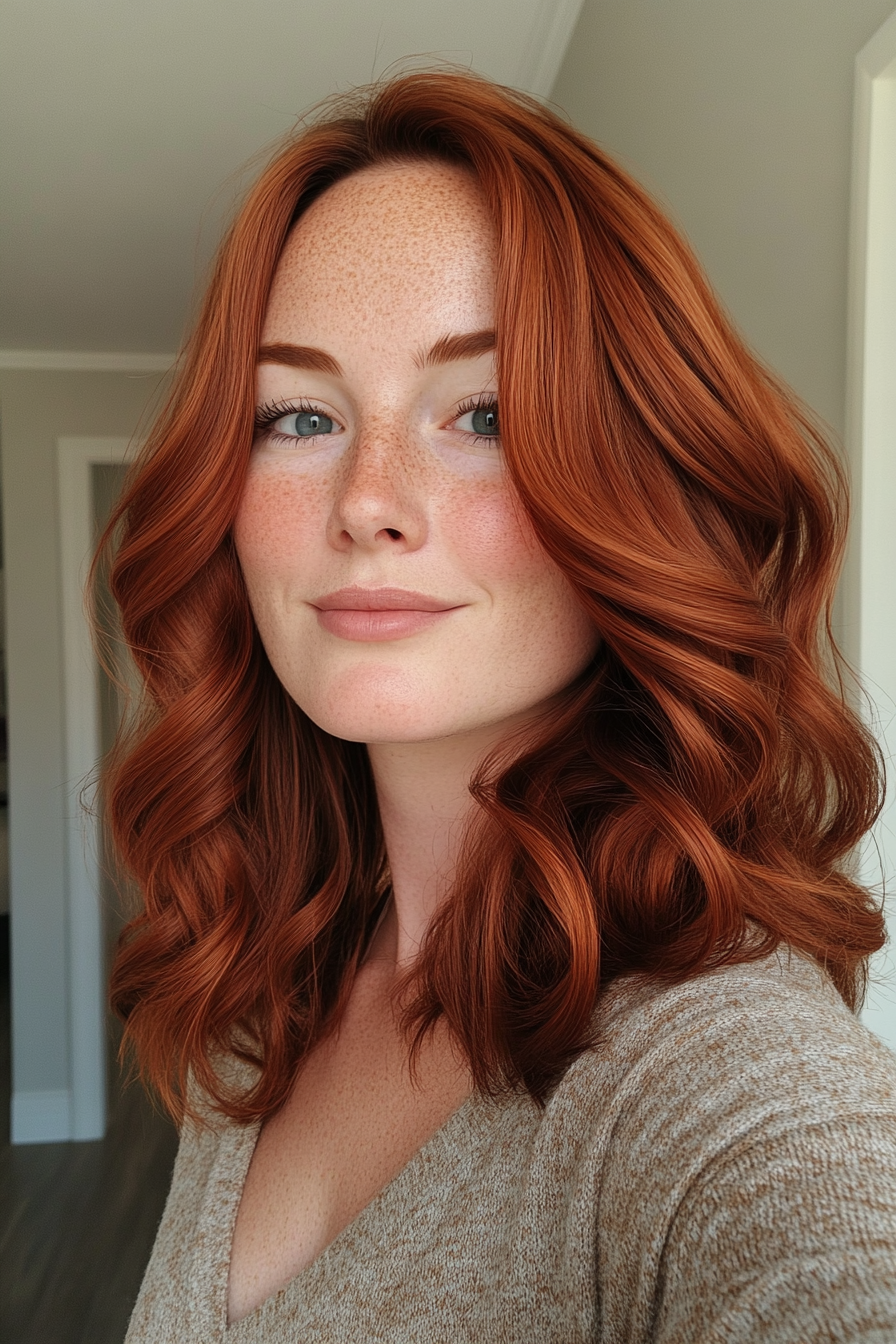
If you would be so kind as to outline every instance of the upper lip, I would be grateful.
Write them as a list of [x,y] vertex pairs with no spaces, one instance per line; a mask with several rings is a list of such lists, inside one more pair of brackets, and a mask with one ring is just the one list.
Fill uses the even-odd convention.
[[379,611],[405,609],[428,611],[441,611],[451,609],[461,604],[439,599],[419,592],[389,587],[366,589],[359,587],[347,587],[312,600],[312,605],[321,610],[364,610]]

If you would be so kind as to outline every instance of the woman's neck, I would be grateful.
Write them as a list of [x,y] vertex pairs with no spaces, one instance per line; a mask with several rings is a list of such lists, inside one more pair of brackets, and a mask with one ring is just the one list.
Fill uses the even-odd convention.
[[392,900],[372,942],[366,960],[391,961],[397,973],[405,970],[415,959],[430,923],[450,887],[464,829],[478,805],[469,793],[469,783],[478,765],[514,725],[503,725],[429,742],[372,744],[367,746],[375,782],[391,876]]

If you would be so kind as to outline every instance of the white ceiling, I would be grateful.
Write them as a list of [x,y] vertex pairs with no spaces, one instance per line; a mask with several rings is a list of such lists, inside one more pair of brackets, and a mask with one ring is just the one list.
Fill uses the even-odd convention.
[[0,350],[164,352],[176,350],[193,299],[234,198],[250,177],[245,162],[291,128],[300,113],[327,95],[372,80],[400,59],[428,65],[448,60],[545,97],[549,94],[583,0],[221,0],[3,0],[0,35]]

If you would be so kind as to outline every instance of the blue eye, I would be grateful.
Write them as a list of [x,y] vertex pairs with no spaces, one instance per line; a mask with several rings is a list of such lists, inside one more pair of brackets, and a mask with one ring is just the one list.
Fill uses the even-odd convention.
[[321,434],[329,434],[333,432],[334,424],[331,418],[319,412],[313,411],[300,411],[284,417],[278,422],[278,428],[282,426],[281,432],[298,437],[310,437]]
[[496,406],[476,409],[472,414],[471,421],[473,432],[485,436],[494,436],[498,434],[498,419]]
[[313,404],[301,402],[297,405],[278,401],[259,407],[255,416],[255,434],[257,438],[285,444],[340,433],[344,426]]
[[474,402],[468,402],[460,407],[455,426],[462,431],[474,435],[480,439],[498,439],[500,434],[497,400],[478,400]]

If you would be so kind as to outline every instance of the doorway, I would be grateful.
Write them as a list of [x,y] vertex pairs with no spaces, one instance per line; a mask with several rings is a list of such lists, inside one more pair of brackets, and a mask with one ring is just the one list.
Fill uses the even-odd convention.
[[891,518],[896,497],[896,176],[896,12],[857,56],[856,66],[847,393],[847,442],[852,473],[853,499],[852,540],[847,573],[847,653],[859,673],[867,718],[883,749],[888,769],[888,796],[883,812],[860,856],[860,875],[864,885],[886,894],[890,945],[872,960],[869,993],[862,1019],[896,1051],[896,835],[896,612],[891,588],[896,568],[896,532]]

